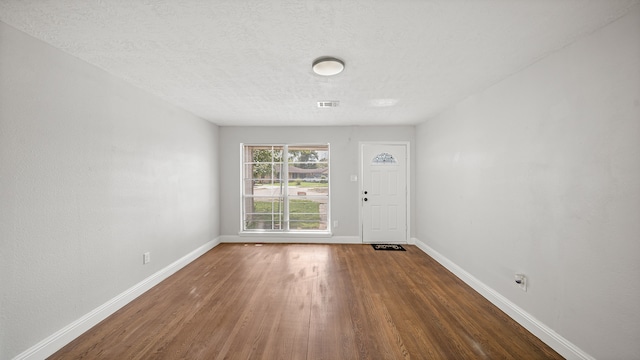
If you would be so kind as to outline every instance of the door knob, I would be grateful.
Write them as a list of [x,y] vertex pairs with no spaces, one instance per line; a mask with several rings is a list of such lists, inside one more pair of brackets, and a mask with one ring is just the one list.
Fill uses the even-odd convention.
[[364,191],[365,196],[367,193],[368,195],[368,191]]
[[362,199],[365,201],[368,201],[368,199],[366,198]]

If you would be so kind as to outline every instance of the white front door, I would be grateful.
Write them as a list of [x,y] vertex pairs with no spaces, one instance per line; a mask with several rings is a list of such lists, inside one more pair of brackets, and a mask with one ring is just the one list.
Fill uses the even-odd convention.
[[361,148],[361,175],[360,180],[361,226],[362,242],[367,243],[407,243],[407,171],[408,167],[407,160],[408,144],[362,143]]

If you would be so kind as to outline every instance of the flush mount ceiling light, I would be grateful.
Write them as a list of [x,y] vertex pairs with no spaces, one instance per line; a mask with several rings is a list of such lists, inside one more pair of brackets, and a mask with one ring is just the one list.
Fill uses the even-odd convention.
[[339,74],[343,71],[345,66],[343,61],[339,59],[332,57],[320,57],[313,62],[312,68],[315,73],[322,76],[331,76]]

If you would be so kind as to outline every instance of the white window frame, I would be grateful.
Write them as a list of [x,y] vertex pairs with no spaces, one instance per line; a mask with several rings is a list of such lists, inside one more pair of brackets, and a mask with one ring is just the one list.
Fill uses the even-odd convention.
[[[331,168],[331,152],[329,143],[294,143],[290,144],[276,143],[240,143],[240,230],[239,235],[248,236],[256,235],[263,236],[272,236],[303,235],[306,237],[325,236],[331,236]],[[326,214],[326,229],[310,230],[290,229],[289,208],[289,203],[290,197],[296,197],[289,194],[289,182],[296,179],[289,179],[289,165],[288,156],[290,147],[319,147],[317,146],[327,147],[327,175],[328,187]],[[245,189],[245,181],[247,178],[245,172],[245,166],[247,163],[245,157],[245,149],[248,147],[272,147],[281,147],[283,159],[281,173],[281,180],[283,184],[282,193],[283,221],[284,227],[281,229],[245,229],[245,202],[246,198]]]

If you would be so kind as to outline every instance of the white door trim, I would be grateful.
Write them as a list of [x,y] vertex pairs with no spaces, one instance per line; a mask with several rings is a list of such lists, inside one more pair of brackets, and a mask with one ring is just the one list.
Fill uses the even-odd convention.
[[406,244],[410,243],[411,235],[410,229],[411,229],[410,223],[411,215],[410,211],[411,207],[410,201],[411,197],[411,179],[410,174],[411,164],[410,141],[359,141],[359,168],[358,191],[357,197],[359,214],[359,238],[362,243],[364,243],[363,232],[363,213],[362,209],[363,181],[362,181],[364,172],[363,153],[363,147],[366,145],[395,145],[404,146],[406,150],[406,202],[405,200],[406,208],[406,229],[405,242]]

